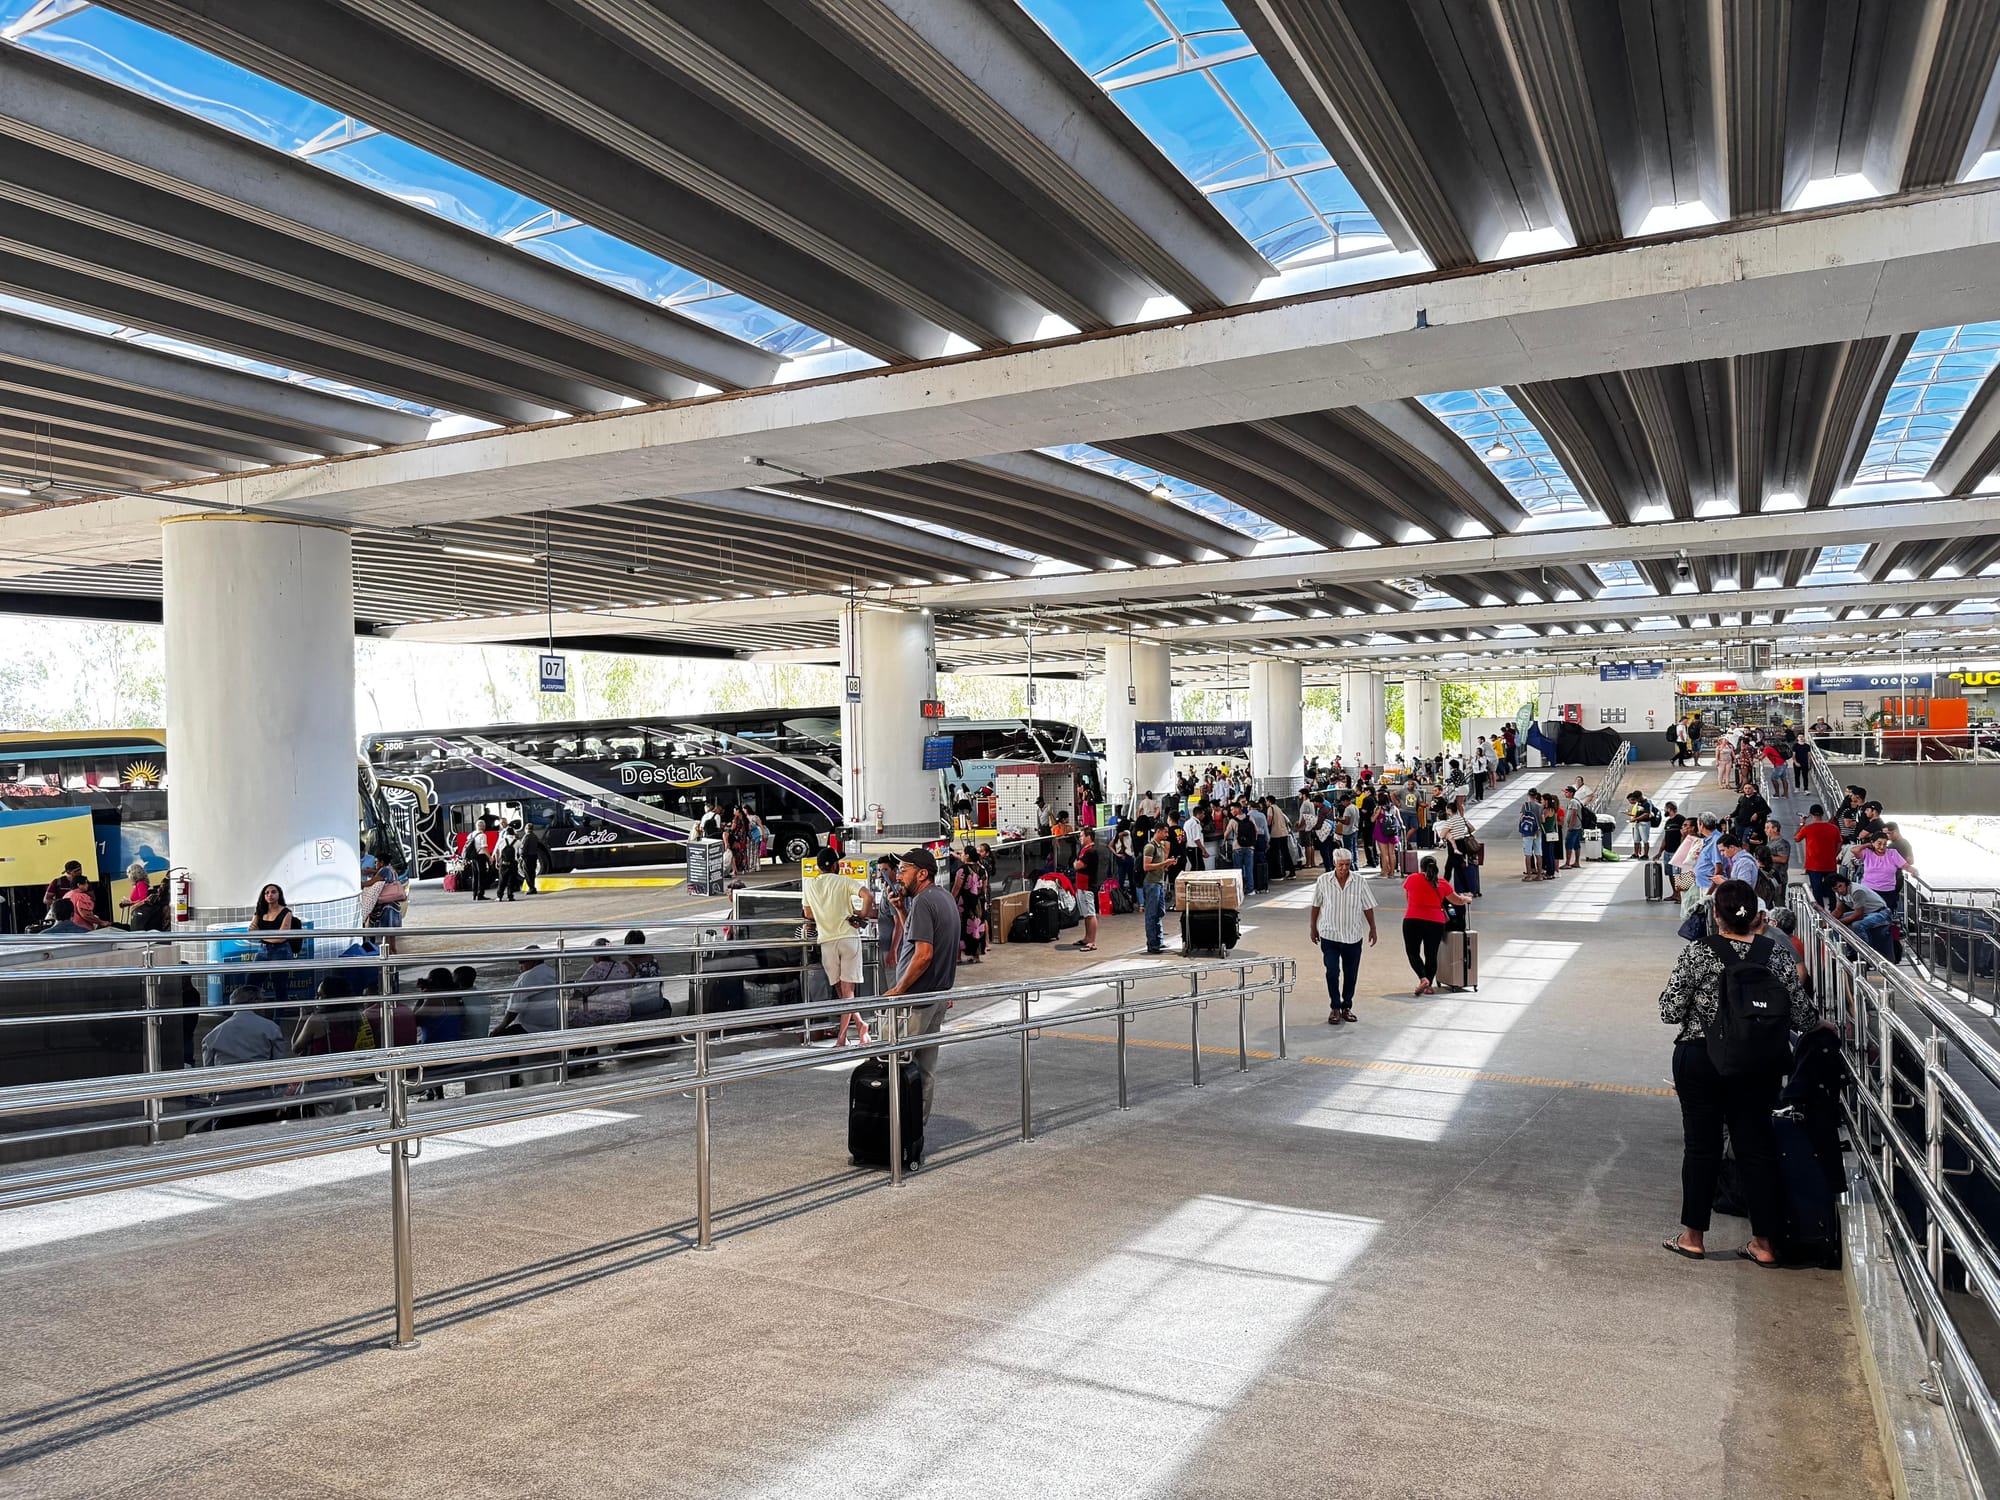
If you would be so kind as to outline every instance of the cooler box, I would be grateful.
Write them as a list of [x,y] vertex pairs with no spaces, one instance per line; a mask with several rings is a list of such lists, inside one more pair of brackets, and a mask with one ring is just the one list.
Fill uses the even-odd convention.
[[1010,928],[1016,917],[1026,914],[1029,908],[1031,897],[1029,891],[1019,891],[1000,896],[994,903],[994,919],[991,937],[995,943],[1005,943]]
[[1193,886],[1195,905],[1233,911],[1242,907],[1244,894],[1241,871],[1236,869],[1195,872],[1184,871],[1176,879],[1173,892],[1175,905],[1185,911],[1188,906],[1188,887]]

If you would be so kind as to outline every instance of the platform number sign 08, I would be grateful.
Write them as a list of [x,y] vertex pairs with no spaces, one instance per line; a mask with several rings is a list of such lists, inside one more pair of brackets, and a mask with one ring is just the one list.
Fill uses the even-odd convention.
[[563,655],[543,654],[539,657],[540,690],[545,693],[563,693],[567,691],[567,676],[566,659]]

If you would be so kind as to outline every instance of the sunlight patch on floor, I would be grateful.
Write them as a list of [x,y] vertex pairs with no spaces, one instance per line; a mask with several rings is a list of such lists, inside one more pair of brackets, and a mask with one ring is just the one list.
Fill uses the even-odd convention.
[[[1481,964],[1480,990],[1372,1006],[1367,1024],[1392,1019],[1400,1024],[1372,1057],[1402,1064],[1479,1070],[1488,1066],[1505,1035],[1549,989],[1582,944],[1518,938],[1499,945]],[[1292,1123],[1307,1127],[1431,1142],[1444,1138],[1462,1100],[1478,1081],[1470,1078],[1397,1076],[1393,1079],[1365,1074],[1343,1081],[1313,1099]]]
[[[121,1191],[46,1205],[10,1209],[0,1215],[0,1254],[183,1216],[234,1203],[244,1203],[388,1172],[388,1157],[369,1147],[330,1155],[209,1175],[171,1184]],[[630,1114],[603,1110],[581,1110],[554,1116],[504,1123],[426,1140],[414,1168],[420,1173],[426,1164],[570,1134],[633,1118]]]
[[951,1355],[748,1495],[775,1500],[872,1500],[921,1494],[976,1500],[1059,1494],[1141,1497],[1166,1489],[1198,1440],[1238,1402],[1315,1311],[1381,1228],[1376,1220],[1205,1195],[1191,1201],[1051,1292],[966,1351]]

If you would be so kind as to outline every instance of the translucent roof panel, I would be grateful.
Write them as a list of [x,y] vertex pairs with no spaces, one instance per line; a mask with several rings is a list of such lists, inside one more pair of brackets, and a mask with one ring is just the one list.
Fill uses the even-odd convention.
[[1982,384],[2000,361],[2000,321],[1926,330],[1918,335],[1896,376],[1856,475],[1856,483],[1923,479]]
[[311,163],[389,196],[682,314],[707,326],[786,356],[833,347],[833,338],[648,252],[570,219],[545,205],[163,32],[92,5],[64,12],[37,9],[36,0],[0,0],[0,35],[20,27],[17,44]]
[[1812,566],[1802,580],[1806,584],[1852,577],[1860,567],[1868,551],[1868,544],[1863,542],[1820,547]]
[[1537,428],[1503,389],[1492,387],[1430,394],[1420,397],[1421,403],[1462,438],[1532,515],[1587,511],[1589,507]]
[[1119,457],[1084,443],[1044,448],[1039,451],[1066,462],[1077,464],[1130,484],[1147,495],[1164,488],[1164,501],[1174,504],[1261,541],[1290,538],[1295,534],[1211,491],[1170,474]]
[[1019,0],[1023,7],[1116,102],[1145,134],[1267,259],[1278,265],[1386,249],[1390,242],[1222,0]]
[[1634,562],[1628,561],[1594,563],[1590,565],[1592,571],[1607,590],[1620,590],[1627,589],[1651,592],[1650,583]]

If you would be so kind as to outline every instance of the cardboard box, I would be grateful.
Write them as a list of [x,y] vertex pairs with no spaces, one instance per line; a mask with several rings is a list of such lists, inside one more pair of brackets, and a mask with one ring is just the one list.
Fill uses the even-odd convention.
[[1175,908],[1187,910],[1190,897],[1197,909],[1216,907],[1227,910],[1239,910],[1244,900],[1241,871],[1235,869],[1183,873],[1175,881],[1173,894]]
[[994,943],[1005,943],[1014,919],[1028,911],[1030,902],[1030,892],[1024,890],[1000,896],[994,903],[994,930],[990,937]]

